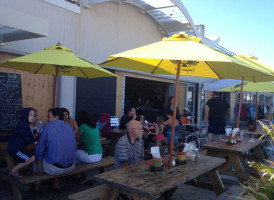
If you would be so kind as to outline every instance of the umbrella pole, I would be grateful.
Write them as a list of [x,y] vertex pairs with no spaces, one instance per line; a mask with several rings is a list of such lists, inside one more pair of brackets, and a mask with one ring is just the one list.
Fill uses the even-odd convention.
[[244,77],[242,77],[241,87],[240,96],[239,104],[238,108],[238,112],[237,121],[236,128],[239,128],[239,124],[241,111],[242,98],[243,90]]
[[174,104],[173,110],[172,123],[171,135],[170,144],[170,151],[169,164],[169,168],[171,168],[172,164],[173,154],[174,138],[175,127],[176,121],[176,115],[177,107],[178,97],[179,83],[180,69],[181,61],[178,61],[177,67],[176,80],[175,87]]
[[55,108],[57,104],[57,94],[58,86],[59,72],[59,66],[57,66],[56,69],[55,85],[54,98],[54,103],[53,107]]
[[256,92],[256,113],[255,126],[255,132],[257,128],[258,114],[258,92]]

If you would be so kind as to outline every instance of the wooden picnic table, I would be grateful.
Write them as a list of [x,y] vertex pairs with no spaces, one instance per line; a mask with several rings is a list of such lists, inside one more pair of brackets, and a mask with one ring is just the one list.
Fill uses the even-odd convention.
[[258,131],[250,131],[247,129],[240,129],[240,131],[246,134],[249,134],[250,136],[255,135],[255,136],[259,136],[259,137],[263,135],[265,132],[261,131],[256,130]]
[[124,193],[128,193],[132,196],[134,200],[144,199],[147,200],[151,199],[155,199],[159,197],[169,191],[172,195],[178,186],[188,181],[193,179],[206,173],[208,174],[212,184],[215,192],[217,196],[221,194],[225,190],[217,169],[218,166],[222,165],[225,161],[224,159],[205,156],[200,156],[197,160],[192,162],[188,161],[186,165],[177,165],[171,168],[165,167],[164,168],[163,172],[150,172],[150,166],[144,162],[134,165],[130,165],[126,167],[110,171],[94,176],[94,179],[104,183],[107,185],[103,194],[102,200],[114,200],[120,192]]
[[[226,141],[222,140],[212,142],[207,144],[203,144],[203,148],[208,150],[207,151],[207,155],[210,156],[215,156],[219,155],[223,156],[227,158],[227,162],[224,168],[219,169],[219,173],[221,174],[225,174],[231,176],[237,177],[241,183],[250,178],[250,175],[246,173],[245,172],[240,160],[241,155],[242,156],[246,156],[246,153],[253,149],[254,149],[255,154],[255,158],[254,156],[249,158],[256,159],[261,161],[265,158],[260,148],[260,145],[265,142],[262,140],[255,139],[251,138],[244,138],[241,143],[233,144],[234,145],[226,144]],[[231,162],[232,166],[234,169],[234,171],[228,169],[228,163]]]

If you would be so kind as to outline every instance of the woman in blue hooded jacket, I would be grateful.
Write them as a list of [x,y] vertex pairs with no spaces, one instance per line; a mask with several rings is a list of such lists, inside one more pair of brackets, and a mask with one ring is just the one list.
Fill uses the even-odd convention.
[[31,108],[25,108],[21,110],[21,116],[20,120],[17,125],[14,132],[9,141],[7,149],[8,153],[14,158],[17,164],[12,167],[9,172],[10,174],[16,178],[20,178],[22,177],[18,172],[18,170],[30,164],[35,160],[35,156],[26,149],[27,145],[35,143],[34,142],[34,138],[31,131],[30,124],[31,123],[33,122],[35,117],[36,111],[35,109],[30,107]]

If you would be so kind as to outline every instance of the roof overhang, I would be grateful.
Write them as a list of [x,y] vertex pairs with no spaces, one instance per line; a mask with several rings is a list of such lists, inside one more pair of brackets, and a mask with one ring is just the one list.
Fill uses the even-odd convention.
[[6,7],[2,6],[0,8],[0,43],[8,42],[27,39],[42,37],[46,37],[48,34],[48,21],[28,14],[16,11]]
[[157,25],[158,25],[164,36],[168,37],[174,34],[179,32],[184,31],[191,35],[194,35],[198,37],[202,38],[202,43],[212,47],[216,45],[219,41],[219,38],[215,38],[214,40],[209,39],[205,37],[199,32],[197,27],[194,23],[188,12],[180,0],[81,0],[79,6],[88,8],[92,5],[105,2],[124,3],[134,6],[142,12],[152,18]]

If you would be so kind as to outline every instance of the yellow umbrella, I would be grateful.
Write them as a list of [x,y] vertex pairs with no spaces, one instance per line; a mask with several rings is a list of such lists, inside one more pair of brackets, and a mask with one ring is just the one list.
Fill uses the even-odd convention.
[[[258,58],[250,54],[245,54],[243,55],[239,55],[235,56],[236,59],[246,63],[253,66],[257,68],[259,68],[263,69],[267,71],[273,75],[274,75],[274,68],[269,66],[264,65],[256,60],[258,60]],[[238,110],[237,121],[236,127],[239,127],[240,115],[242,98],[243,90],[244,78],[243,76],[242,81],[240,87],[240,97]],[[256,93],[256,108],[258,108],[257,95],[259,93]],[[254,88],[254,85],[253,86]]]
[[[266,70],[257,68],[246,63],[220,53],[211,48],[200,43],[201,39],[194,36],[188,36],[186,33],[174,34],[171,38],[164,38],[162,41],[151,44],[110,56],[109,59],[101,64],[104,65],[141,71],[153,74],[176,74],[175,98],[174,107],[176,108],[177,104],[179,81],[179,75],[192,76],[196,76],[222,79],[227,78],[240,79],[245,76],[246,80],[255,81],[265,81],[267,80],[272,81],[274,78],[271,73]],[[171,139],[170,150],[170,157],[169,166],[171,166],[174,136],[176,110],[175,108],[173,114]]]
[[58,79],[59,75],[73,76],[78,77],[87,78],[110,77],[116,77],[116,75],[106,70],[95,64],[77,56],[73,54],[72,50],[64,46],[58,44],[55,46],[51,46],[46,48],[42,51],[30,54],[16,58],[0,63],[0,67],[10,68],[19,70],[26,71],[37,74],[51,74],[56,75],[55,83],[54,106],[55,108],[57,97]]
[[271,66],[258,61],[258,58],[250,54],[242,54],[244,55],[239,55],[235,56],[235,58],[248,63],[249,64],[257,66],[259,65],[262,68],[266,70],[268,70],[272,73],[274,73],[274,66]]
[[258,119],[258,111],[257,113],[258,107],[258,92],[270,93],[274,93],[274,82],[260,82],[256,83],[250,82],[244,82],[242,88],[242,84],[238,84],[227,87],[220,90],[218,91],[223,92],[239,92],[240,90],[240,98],[238,110],[237,121],[237,126],[239,125],[240,113],[241,109],[241,105],[242,95],[243,91],[256,92],[256,119]]
[[[244,82],[243,87],[243,91],[256,92],[273,93],[274,93],[274,82],[260,82],[256,83],[250,82]],[[241,84],[237,84],[235,85],[234,85],[224,88],[218,91],[223,92],[237,92],[241,91]]]

